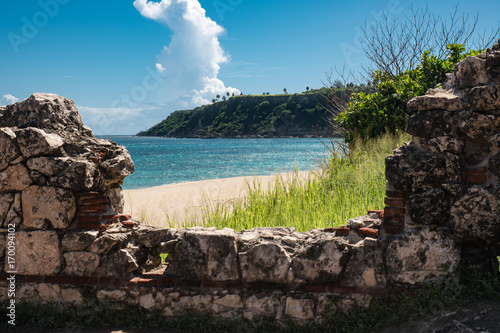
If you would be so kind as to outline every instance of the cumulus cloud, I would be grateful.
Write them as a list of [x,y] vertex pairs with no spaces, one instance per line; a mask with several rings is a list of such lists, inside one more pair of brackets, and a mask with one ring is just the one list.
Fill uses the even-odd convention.
[[0,98],[0,103],[6,103],[8,105],[13,104],[19,101],[19,99],[14,96],[10,94],[7,94],[3,96],[1,100]]
[[78,109],[82,116],[82,119],[85,125],[90,126],[97,135],[105,135],[115,133],[130,134],[132,133],[121,133],[120,127],[131,128],[137,122],[138,118],[145,117],[145,113],[149,110],[142,108],[100,108],[81,106],[77,106]]
[[157,57],[156,69],[163,77],[163,102],[177,101],[182,107],[194,106],[208,103],[218,94],[240,94],[239,89],[225,86],[224,82],[217,78],[221,64],[228,62],[229,58],[220,45],[219,36],[225,32],[224,28],[208,17],[198,0],[162,0],[158,2],[143,0],[134,0],[134,6],[144,17],[154,20],[168,26],[173,33],[169,45],[165,47]]

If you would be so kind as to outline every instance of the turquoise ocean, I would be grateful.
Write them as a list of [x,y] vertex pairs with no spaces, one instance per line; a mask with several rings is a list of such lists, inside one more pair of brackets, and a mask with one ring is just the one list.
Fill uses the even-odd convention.
[[[319,139],[182,139],[151,137],[121,136],[98,136],[108,139],[126,147],[130,153],[135,164],[135,172],[126,178],[123,187],[125,189],[134,189],[186,182],[244,176],[272,175],[296,170],[305,171],[317,168],[319,160],[324,160],[328,158],[328,151]],[[325,144],[330,143],[329,139],[324,139]]]

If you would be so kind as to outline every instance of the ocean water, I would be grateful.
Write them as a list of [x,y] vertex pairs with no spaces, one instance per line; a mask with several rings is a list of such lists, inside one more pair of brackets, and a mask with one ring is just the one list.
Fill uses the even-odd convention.
[[[318,167],[318,161],[328,158],[328,151],[318,139],[183,139],[148,137],[122,136],[99,136],[115,142],[126,147],[130,153],[135,164],[135,173],[125,178],[123,189],[134,189],[186,182],[243,176],[273,175],[279,172],[289,172],[298,169],[303,172]],[[328,139],[324,143],[330,143]]]

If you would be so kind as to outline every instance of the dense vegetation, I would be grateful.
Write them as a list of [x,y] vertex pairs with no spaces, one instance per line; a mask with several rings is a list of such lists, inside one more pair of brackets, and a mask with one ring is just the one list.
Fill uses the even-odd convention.
[[[233,96],[225,100],[206,105],[190,110],[175,111],[164,120],[146,131],[138,133],[139,136],[192,137],[221,137],[225,138],[238,137],[303,137],[319,135],[328,137],[332,134],[327,121],[328,113],[323,106],[325,94],[330,93],[326,87],[316,90],[310,90],[300,94],[262,95],[249,95]],[[364,91],[362,87],[351,87],[352,92]]]
[[387,131],[393,133],[404,130],[406,126],[408,117],[413,115],[407,108],[407,102],[414,97],[424,95],[429,88],[433,88],[444,82],[447,74],[453,72],[455,64],[469,55],[475,55],[483,52],[472,50],[466,53],[464,45],[452,44],[447,46],[448,52],[442,59],[432,55],[427,51],[423,53],[420,64],[416,68],[394,75],[379,71],[374,72],[372,78],[377,91],[369,94],[363,92],[352,94],[350,102],[345,111],[339,114],[336,119],[338,123],[345,131],[345,138],[348,143],[356,138],[372,138],[380,135]]

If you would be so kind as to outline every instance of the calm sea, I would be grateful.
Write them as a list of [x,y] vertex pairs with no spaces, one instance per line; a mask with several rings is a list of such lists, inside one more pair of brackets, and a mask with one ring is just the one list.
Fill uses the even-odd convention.
[[318,160],[328,158],[328,151],[318,139],[183,139],[125,136],[101,136],[126,147],[130,153],[135,164],[135,173],[125,178],[123,189],[133,189],[185,182],[242,176],[271,175],[281,172],[292,171],[297,168],[302,171],[310,170],[318,166]]

